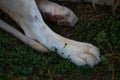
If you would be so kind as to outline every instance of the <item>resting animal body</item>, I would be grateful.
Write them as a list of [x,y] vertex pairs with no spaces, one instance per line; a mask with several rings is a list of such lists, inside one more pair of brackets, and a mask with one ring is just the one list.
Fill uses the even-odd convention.
[[0,8],[5,12],[13,19],[18,23],[23,30],[26,36],[32,39],[36,40],[44,46],[51,51],[57,51],[57,53],[63,57],[68,59],[72,62],[79,66],[82,65],[89,64],[87,65],[93,66],[99,62],[100,60],[100,54],[98,48],[93,45],[89,43],[84,42],[80,42],[68,39],[61,36],[52,31],[49,27],[44,21],[42,17],[41,13],[46,16],[51,16],[49,17],[54,18],[54,21],[56,21],[58,25],[67,24],[71,26],[74,26],[78,19],[76,15],[69,9],[65,7],[59,5],[55,3],[51,2],[47,0],[36,0],[38,1],[32,0],[0,0]]

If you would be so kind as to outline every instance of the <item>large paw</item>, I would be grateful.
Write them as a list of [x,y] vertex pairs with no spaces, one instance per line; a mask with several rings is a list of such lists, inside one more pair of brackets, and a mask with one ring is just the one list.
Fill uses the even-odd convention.
[[64,47],[63,52],[64,54],[61,55],[65,58],[67,58],[77,65],[79,66],[87,64],[91,66],[91,67],[98,63],[99,61],[100,63],[100,56],[98,48],[90,44],[86,43],[76,42],[71,42],[73,43],[69,43]]
[[48,1],[41,1],[43,2],[39,2],[38,5],[38,6],[40,10],[43,14],[43,16],[44,16],[46,20],[48,20],[52,22],[55,22],[59,25],[65,25],[74,26],[78,20],[77,16],[69,9],[65,7],[59,5],[55,3]]

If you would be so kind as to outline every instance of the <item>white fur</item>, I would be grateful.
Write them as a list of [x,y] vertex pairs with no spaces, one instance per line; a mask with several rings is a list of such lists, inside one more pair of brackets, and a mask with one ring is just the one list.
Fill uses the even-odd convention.
[[[53,32],[47,25],[43,20],[41,15],[34,0],[2,0],[0,2],[0,8],[11,16],[20,26],[24,31],[27,36],[36,40],[43,44],[46,47],[50,50],[53,51],[57,50],[57,51],[62,57],[67,58],[74,63],[79,66],[82,65],[89,64],[87,65],[93,66],[99,62],[100,60],[99,55],[100,57],[99,51],[96,47],[88,43],[78,42],[73,40],[67,39]],[[9,4],[12,3],[12,6]]]
[[38,0],[38,7],[42,13],[50,13],[52,16],[57,15],[61,15],[65,18],[61,20],[58,20],[57,24],[60,25],[60,22],[65,21],[69,23],[71,25],[69,26],[74,26],[78,20],[77,16],[72,12],[69,8],[61,6],[53,2],[47,1],[48,0],[40,1]]

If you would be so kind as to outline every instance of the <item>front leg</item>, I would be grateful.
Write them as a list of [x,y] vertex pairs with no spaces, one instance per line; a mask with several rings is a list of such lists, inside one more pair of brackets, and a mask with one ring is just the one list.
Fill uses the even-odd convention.
[[[79,66],[82,65],[87,64],[91,66],[93,66],[99,62],[100,60],[99,55],[100,57],[98,49],[94,46],[90,44],[81,42],[74,41],[69,39],[67,39],[53,32],[46,24],[43,20],[41,15],[34,0],[2,0],[0,2],[0,8],[10,15],[20,26],[24,31],[26,35],[30,38],[34,39],[38,41],[50,50],[53,51],[57,51],[62,57],[70,59],[70,61],[74,62],[75,64]],[[8,5],[11,3],[13,5]]]
[[74,11],[72,11],[68,8],[55,3],[48,0],[37,0],[37,4],[39,9],[42,13],[46,20],[57,23],[59,25],[70,26],[74,26],[77,22],[78,20],[77,16],[72,12]]

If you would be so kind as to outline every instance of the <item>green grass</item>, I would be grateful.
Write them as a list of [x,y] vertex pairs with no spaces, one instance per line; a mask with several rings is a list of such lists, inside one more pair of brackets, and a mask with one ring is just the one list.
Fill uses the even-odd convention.
[[[53,52],[47,53],[41,53],[36,51],[30,47],[9,34],[1,30],[0,31],[0,80],[17,80],[15,79],[22,80],[26,80],[24,79],[31,80],[81,80],[120,80],[120,15],[117,11],[115,16],[110,12],[109,8],[97,6],[97,12],[95,12],[92,8],[90,4],[78,3],[72,4],[72,6],[67,3],[62,4],[65,5],[69,7],[76,13],[80,20],[79,21],[74,28],[66,27],[61,27],[48,23],[55,32],[60,34],[61,35],[66,37],[72,39],[79,41],[88,42],[93,44],[100,48],[101,56],[101,62],[93,68],[89,67],[88,65],[84,66],[78,67],[69,61],[60,57],[57,53]],[[6,20],[13,25],[15,24],[10,20]],[[2,14],[1,11],[0,14]]]

